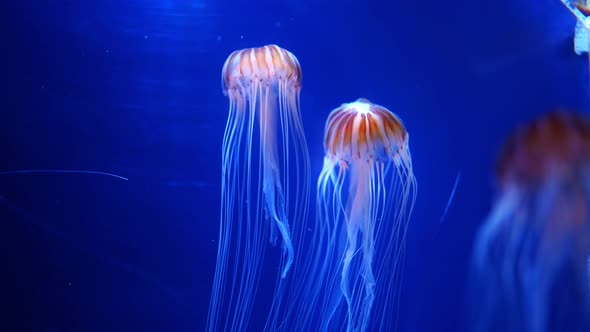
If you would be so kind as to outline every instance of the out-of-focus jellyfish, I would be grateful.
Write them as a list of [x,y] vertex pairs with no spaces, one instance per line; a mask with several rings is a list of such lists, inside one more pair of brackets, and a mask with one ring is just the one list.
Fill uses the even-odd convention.
[[409,146],[409,136],[401,120],[387,109],[361,98],[354,102],[344,104],[332,111],[326,123],[324,140],[325,154],[323,166],[317,185],[317,218],[313,231],[314,239],[310,241],[307,254],[306,285],[301,288],[299,302],[292,322],[294,331],[366,331],[371,325],[378,330],[390,330],[395,323],[404,260],[406,232],[409,218],[415,202],[416,186]]
[[557,331],[588,331],[589,326],[588,258],[590,251],[590,119],[585,116],[555,110],[515,132],[502,149],[496,170],[496,177],[499,194],[489,215],[481,227],[475,242],[473,261],[473,296],[472,311],[475,331],[525,331],[534,332]]
[[[263,47],[246,49],[233,52],[224,63],[222,74],[222,87],[230,102],[229,115],[222,146],[222,181],[221,218],[217,262],[209,308],[208,331],[243,331],[247,329],[257,290],[261,282],[262,267],[268,240],[275,245],[280,235],[282,253],[279,264],[278,274],[282,279],[287,275],[294,259],[294,249],[290,225],[302,225],[308,214],[310,179],[310,162],[302,125],[300,110],[300,95],[302,76],[299,62],[292,53],[275,45],[268,45]],[[257,311],[261,311],[264,306],[257,306]]]

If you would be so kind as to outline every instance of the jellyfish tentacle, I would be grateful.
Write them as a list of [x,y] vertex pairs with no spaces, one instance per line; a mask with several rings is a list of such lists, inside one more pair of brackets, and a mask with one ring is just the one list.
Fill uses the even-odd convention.
[[84,170],[52,169],[31,169],[29,170],[14,170],[0,171],[0,176],[3,175],[29,174],[42,173],[55,173],[78,174],[82,174],[101,175],[119,179],[126,181],[128,181],[128,178],[117,174],[99,171]]
[[266,208],[270,217],[275,223],[282,237],[284,252],[286,260],[281,277],[284,279],[293,261],[294,253],[286,212],[286,203],[283,194],[279,164],[277,146],[270,143],[276,141],[276,115],[277,111],[269,99],[275,99],[274,92],[267,86],[262,92],[260,98],[260,123],[261,141],[263,153],[263,190],[266,202]]

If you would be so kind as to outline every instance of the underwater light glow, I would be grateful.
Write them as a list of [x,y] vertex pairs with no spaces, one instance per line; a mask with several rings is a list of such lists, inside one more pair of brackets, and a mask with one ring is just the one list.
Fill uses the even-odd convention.
[[365,99],[358,99],[360,100],[350,103],[346,104],[346,108],[352,110],[356,111],[359,114],[365,115],[370,113],[371,112],[370,103]]

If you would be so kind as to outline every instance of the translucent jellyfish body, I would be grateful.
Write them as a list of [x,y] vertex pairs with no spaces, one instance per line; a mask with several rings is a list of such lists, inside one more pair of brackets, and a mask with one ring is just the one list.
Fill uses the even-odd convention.
[[588,292],[588,269],[587,264],[590,247],[590,122],[587,117],[571,113],[556,111],[534,121],[516,132],[504,145],[496,169],[498,196],[489,215],[483,224],[476,239],[473,261],[475,323],[476,331],[525,331],[538,332],[567,330],[572,332],[589,328],[587,317],[589,301]]
[[[286,278],[295,258],[292,225],[303,227],[308,213],[310,182],[310,161],[303,131],[299,101],[302,81],[301,67],[296,57],[290,52],[275,45],[269,45],[261,47],[240,50],[232,53],[225,62],[222,73],[222,87],[230,102],[228,119],[222,146],[222,181],[221,218],[217,262],[209,310],[208,331],[245,331],[248,327],[253,309],[257,302],[257,315],[269,308],[257,296],[263,274],[263,266],[276,267],[277,279]],[[282,246],[282,253],[279,260],[269,262],[267,252],[268,242]]]

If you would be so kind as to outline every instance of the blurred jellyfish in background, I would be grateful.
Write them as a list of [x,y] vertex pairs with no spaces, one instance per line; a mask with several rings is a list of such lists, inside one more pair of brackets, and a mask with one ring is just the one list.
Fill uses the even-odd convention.
[[370,328],[377,330],[391,330],[396,322],[396,314],[403,269],[407,225],[415,202],[416,186],[409,147],[409,136],[401,120],[390,111],[365,99],[359,99],[355,102],[344,104],[332,111],[326,123],[324,144],[325,150],[324,164],[317,183],[316,223],[313,228],[313,238],[307,245],[305,278],[299,292],[299,305],[293,305],[293,331],[364,331]]
[[[308,213],[310,182],[310,162],[302,126],[299,102],[302,78],[300,64],[292,53],[275,45],[269,45],[262,47],[239,50],[232,53],[223,66],[222,78],[223,90],[230,100],[229,116],[224,136],[222,151],[222,184],[221,217],[217,262],[209,309],[208,331],[247,331],[258,288],[267,286],[261,285],[262,269],[268,242],[282,245],[282,253],[277,272],[278,279],[287,277],[294,258],[294,248],[290,225],[303,225]],[[267,307],[257,303],[256,310],[258,314]]]
[[557,331],[590,331],[590,304],[588,270],[588,258],[590,250],[590,118],[580,114],[554,111],[516,131],[504,145],[496,169],[496,179],[499,191],[498,196],[489,215],[481,227],[475,242],[473,261],[473,301],[472,306],[475,331],[525,331],[534,332]]

